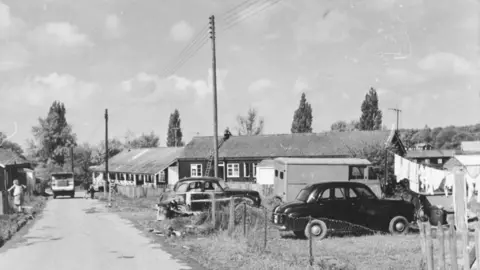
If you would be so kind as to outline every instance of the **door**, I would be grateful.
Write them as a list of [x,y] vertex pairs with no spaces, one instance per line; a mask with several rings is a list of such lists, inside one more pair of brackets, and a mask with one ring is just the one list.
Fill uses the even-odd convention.
[[225,177],[224,172],[225,174],[224,166],[220,166],[222,165],[218,166],[218,171],[217,169],[218,176],[219,178],[224,179],[225,179]]
[[352,222],[352,202],[348,199],[347,195],[347,191],[345,187],[335,187],[331,189],[331,207],[332,215],[331,215],[333,219],[343,221]]

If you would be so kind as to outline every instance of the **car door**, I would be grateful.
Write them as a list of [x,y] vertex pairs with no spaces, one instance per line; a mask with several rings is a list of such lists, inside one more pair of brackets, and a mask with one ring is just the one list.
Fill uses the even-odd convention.
[[347,187],[346,190],[346,194],[351,206],[350,213],[350,222],[356,224],[363,225],[367,225],[367,221],[368,219],[366,211],[365,199],[360,196],[362,195],[358,193],[355,189],[351,187]]
[[345,187],[333,187],[331,191],[331,203],[332,219],[343,221],[352,222],[352,202],[347,198],[346,191],[347,191]]
[[207,208],[208,208],[208,201],[204,201],[208,199],[209,194],[205,193],[204,190],[204,185],[203,181],[191,181],[189,185],[187,191],[190,195],[191,205],[191,210],[194,211],[202,211]]

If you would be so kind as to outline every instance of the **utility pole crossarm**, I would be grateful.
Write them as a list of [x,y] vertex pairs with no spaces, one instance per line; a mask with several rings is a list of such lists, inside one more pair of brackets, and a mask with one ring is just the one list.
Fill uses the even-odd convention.
[[399,124],[399,113],[403,111],[397,108],[390,108],[388,109],[396,112],[396,129],[398,132]]

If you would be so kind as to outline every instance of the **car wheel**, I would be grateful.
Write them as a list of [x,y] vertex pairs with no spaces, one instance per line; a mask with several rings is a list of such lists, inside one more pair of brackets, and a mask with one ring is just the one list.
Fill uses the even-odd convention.
[[295,231],[293,232],[297,238],[305,238],[305,232],[303,231]]
[[401,216],[394,216],[396,217],[392,218],[389,224],[389,232],[392,234],[400,235],[402,234],[406,234],[408,233],[410,228],[408,220],[405,217]]
[[318,220],[312,220],[312,221],[308,223],[304,231],[305,236],[308,238],[313,238],[321,240],[325,238],[327,235],[327,227],[324,221]]

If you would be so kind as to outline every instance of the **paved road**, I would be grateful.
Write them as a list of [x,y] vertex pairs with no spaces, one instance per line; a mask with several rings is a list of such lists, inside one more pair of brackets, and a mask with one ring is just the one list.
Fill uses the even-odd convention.
[[20,239],[13,239],[13,246],[8,244],[0,249],[0,269],[31,270],[54,270],[59,269],[66,270],[85,269],[94,270],[99,269],[132,270],[137,269],[142,270],[157,269],[195,269],[175,259],[158,244],[154,244],[130,223],[113,213],[109,213],[105,211],[104,203],[94,200],[79,198],[84,194],[79,192],[77,198],[73,199],[60,197],[54,200],[49,200],[42,215]]

